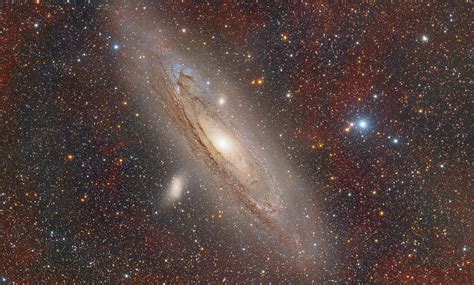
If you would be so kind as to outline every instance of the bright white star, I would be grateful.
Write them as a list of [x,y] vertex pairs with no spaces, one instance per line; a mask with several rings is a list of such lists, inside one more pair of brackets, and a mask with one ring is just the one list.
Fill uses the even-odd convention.
[[366,120],[361,120],[358,122],[358,126],[362,129],[366,129],[368,126],[368,124]]

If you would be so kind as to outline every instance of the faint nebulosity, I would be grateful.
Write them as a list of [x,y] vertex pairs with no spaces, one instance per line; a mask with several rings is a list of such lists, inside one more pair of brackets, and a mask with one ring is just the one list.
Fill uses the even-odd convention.
[[11,1],[2,2],[0,34],[0,284],[27,283],[206,283],[443,283],[466,284],[474,280],[472,226],[472,82],[470,68],[472,57],[470,3],[367,3],[327,2],[179,1]]

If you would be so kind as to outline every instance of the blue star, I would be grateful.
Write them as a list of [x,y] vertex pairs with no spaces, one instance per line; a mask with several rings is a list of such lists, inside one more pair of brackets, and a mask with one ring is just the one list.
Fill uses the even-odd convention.
[[366,120],[363,119],[361,120],[356,124],[362,129],[367,129],[368,127],[368,122]]

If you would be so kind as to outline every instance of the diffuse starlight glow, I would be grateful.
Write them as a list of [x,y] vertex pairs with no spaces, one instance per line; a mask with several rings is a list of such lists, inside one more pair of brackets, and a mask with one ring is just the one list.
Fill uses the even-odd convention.
[[[146,55],[147,61],[133,62],[129,65],[137,68],[138,74],[147,74],[147,83],[153,95],[165,106],[164,110],[181,137],[185,138],[186,144],[190,147],[192,156],[207,166],[209,174],[216,176],[224,185],[224,189],[233,200],[227,201],[235,207],[242,209],[249,220],[249,225],[255,224],[266,232],[266,235],[278,245],[280,251],[291,256],[300,255],[303,263],[314,257],[314,249],[315,237],[313,233],[315,228],[306,221],[296,204],[304,204],[300,189],[286,188],[291,184],[285,183],[272,172],[277,166],[272,164],[271,159],[264,158],[264,154],[259,152],[252,142],[244,138],[244,134],[233,127],[221,116],[223,111],[217,112],[218,106],[210,102],[219,102],[219,95],[209,94],[204,81],[201,85],[193,76],[186,74],[187,67],[182,64],[176,64],[171,51],[165,55],[158,51],[149,48]],[[138,30],[151,30],[149,26]]]

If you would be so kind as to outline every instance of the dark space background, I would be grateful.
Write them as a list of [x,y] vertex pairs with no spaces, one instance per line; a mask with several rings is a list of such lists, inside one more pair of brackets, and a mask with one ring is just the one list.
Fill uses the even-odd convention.
[[250,96],[269,126],[280,131],[281,139],[274,142],[286,150],[285,156],[313,186],[306,189],[322,219],[330,260],[321,261],[321,272],[317,277],[288,271],[280,264],[259,259],[261,248],[241,250],[240,237],[216,219],[215,203],[195,196],[164,212],[154,202],[166,188],[168,175],[179,167],[175,163],[176,157],[151,127],[150,118],[142,115],[139,99],[121,80],[122,62],[127,55],[120,47],[127,39],[116,38],[110,15],[118,5],[106,1],[67,4],[63,1],[20,4],[4,2],[0,14],[0,282],[72,282],[141,283],[162,281],[219,282],[294,282],[469,283],[473,281],[472,238],[472,87],[471,3],[445,3],[351,4],[343,2],[245,3],[250,1],[213,1],[205,3],[190,1],[130,1],[126,6],[141,10],[144,15],[160,15],[184,50],[190,48],[233,76],[236,85]]

